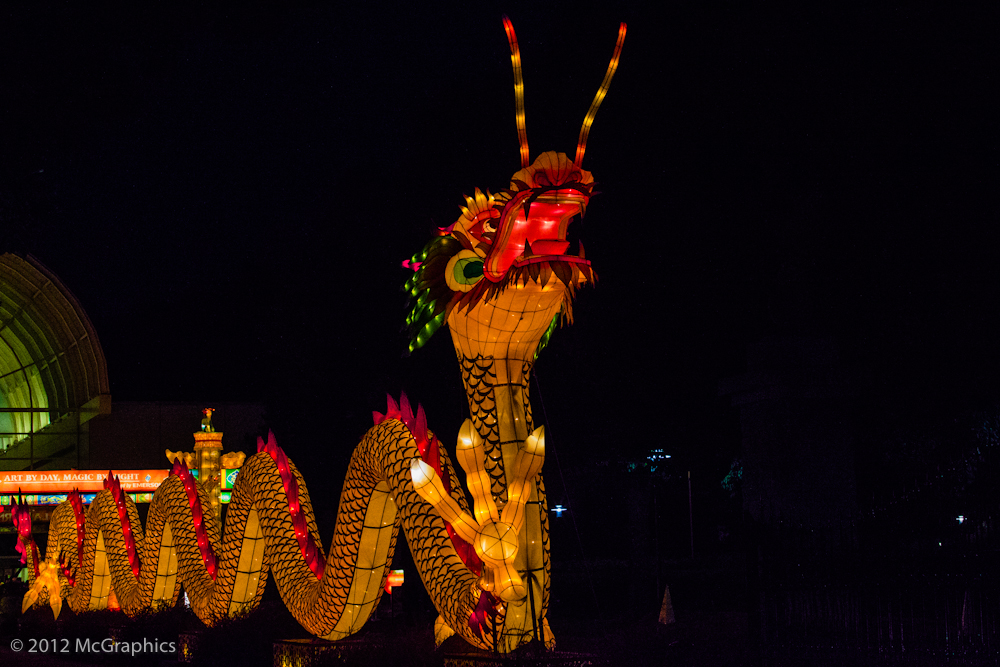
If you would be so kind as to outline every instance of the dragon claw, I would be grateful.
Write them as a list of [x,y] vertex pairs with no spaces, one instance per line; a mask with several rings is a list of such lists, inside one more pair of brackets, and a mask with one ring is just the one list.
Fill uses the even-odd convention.
[[416,457],[411,463],[411,478],[418,494],[435,508],[446,522],[465,540],[473,545],[477,556],[484,563],[483,573],[479,580],[479,589],[505,602],[523,599],[527,589],[513,564],[519,549],[518,536],[524,523],[524,509],[530,495],[524,492],[528,484],[540,471],[544,458],[544,427],[540,427],[530,434],[518,452],[514,465],[514,474],[507,490],[507,501],[500,512],[490,490],[489,476],[485,469],[485,452],[483,440],[475,430],[471,421],[467,419],[459,431],[457,456],[466,474],[469,491],[474,501],[474,518],[460,508],[457,502],[448,494],[433,468]]

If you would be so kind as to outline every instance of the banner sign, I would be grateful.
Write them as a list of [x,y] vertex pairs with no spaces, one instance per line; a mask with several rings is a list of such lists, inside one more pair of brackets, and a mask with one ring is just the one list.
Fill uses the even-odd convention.
[[[53,509],[49,508],[43,509],[34,509],[30,510],[30,515],[32,523],[41,522],[46,523],[50,520]],[[12,517],[9,509],[0,513],[0,525],[8,524],[12,524]]]
[[[0,506],[8,507],[16,501],[23,505],[36,506],[57,505],[68,500],[68,493],[60,494],[42,494],[0,495]],[[126,495],[136,503],[151,503],[154,493],[127,493]],[[81,503],[87,505],[92,503],[97,493],[80,493]],[[2,520],[3,514],[0,514],[0,526],[2,526]]]
[[[75,489],[81,492],[99,492],[103,490],[103,482],[108,476],[108,470],[59,470],[55,471],[0,471],[0,494],[15,494],[19,492],[27,494],[54,494],[67,493]],[[113,474],[119,477],[122,490],[128,492],[154,492],[170,473],[166,468],[161,470],[112,470]]]

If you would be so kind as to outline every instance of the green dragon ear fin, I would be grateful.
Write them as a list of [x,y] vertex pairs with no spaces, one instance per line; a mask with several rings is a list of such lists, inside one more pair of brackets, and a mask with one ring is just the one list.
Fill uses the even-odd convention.
[[424,345],[427,341],[445,322],[446,309],[455,296],[445,280],[444,272],[451,257],[463,249],[461,242],[450,236],[439,236],[428,242],[421,251],[415,254],[410,262],[411,266],[415,271],[403,285],[408,301],[408,311],[405,322],[409,340],[408,348],[411,353]]
[[414,336],[409,345],[409,352],[411,353],[424,345],[427,341],[440,327],[443,323],[445,318],[445,313],[441,312],[436,316],[425,324],[418,333]]
[[542,336],[532,359],[536,360],[541,352],[547,345],[553,333],[557,329],[562,311],[556,313],[546,331]]

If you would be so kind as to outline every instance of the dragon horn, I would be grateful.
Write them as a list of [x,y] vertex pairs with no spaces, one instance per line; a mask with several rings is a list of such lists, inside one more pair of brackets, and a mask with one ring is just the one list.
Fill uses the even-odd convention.
[[502,18],[503,24],[511,50],[511,60],[513,68],[515,81],[516,115],[516,123],[520,148],[521,166],[526,169],[529,165],[529,150],[526,135],[526,129],[524,105],[524,91],[523,80],[519,49],[515,32],[512,23],[505,14]]
[[590,129],[599,107],[608,91],[612,78],[616,71],[626,32],[626,25],[623,21],[620,25],[616,46],[603,81],[586,115],[580,132],[576,155],[574,162],[577,167],[581,166]]

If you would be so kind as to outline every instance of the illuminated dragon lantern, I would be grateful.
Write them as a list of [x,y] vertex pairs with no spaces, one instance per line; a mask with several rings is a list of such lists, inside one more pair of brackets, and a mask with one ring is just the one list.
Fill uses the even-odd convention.
[[[623,23],[608,71],[582,126],[575,159],[556,152],[542,153],[529,165],[519,50],[512,24],[503,18],[512,53],[522,169],[514,174],[506,190],[467,197],[461,216],[403,265],[415,271],[406,286],[412,305],[407,321],[411,334],[410,351],[420,348],[442,324],[450,329],[472,413],[460,429],[455,457],[466,473],[471,509],[447,452],[429,430],[422,408],[413,411],[404,394],[399,403],[390,398],[386,413],[374,413],[375,423],[354,451],[342,493],[332,547],[324,558],[306,484],[300,472],[270,437],[242,467],[229,505],[224,532],[209,510],[209,498],[180,461],[155,494],[144,531],[135,508],[113,478],[85,514],[77,496],[57,508],[52,517],[46,560],[42,568],[23,521],[18,528],[31,576],[58,568],[62,595],[74,610],[102,608],[113,595],[127,614],[175,603],[182,583],[197,616],[209,624],[258,604],[270,572],[289,611],[315,636],[337,640],[358,631],[376,607],[386,582],[400,525],[405,533],[418,572],[438,611],[434,639],[439,643],[455,632],[477,647],[506,653],[534,639],[555,646],[546,616],[549,594],[549,546],[547,509],[541,470],[544,454],[544,428],[534,426],[527,392],[533,362],[562,317],[570,321],[574,289],[596,278],[580,244],[578,254],[570,254],[566,227],[586,210],[594,180],[581,166],[590,126],[616,69],[625,34]],[[48,599],[36,585],[34,598]]]

